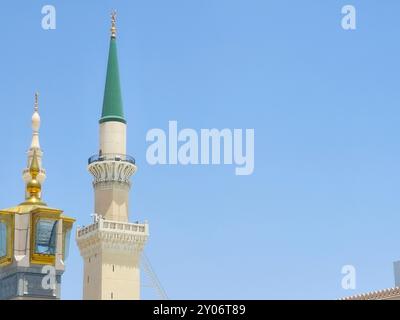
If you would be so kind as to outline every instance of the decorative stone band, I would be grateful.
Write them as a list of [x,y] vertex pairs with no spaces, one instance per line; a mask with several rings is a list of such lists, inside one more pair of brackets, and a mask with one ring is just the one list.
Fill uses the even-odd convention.
[[106,182],[118,182],[128,184],[130,187],[130,177],[135,173],[137,169],[136,165],[130,162],[109,160],[104,161],[93,162],[88,165],[88,171],[92,174],[94,178],[93,183],[94,186],[99,183]]
[[400,300],[400,287],[394,287],[382,290],[352,296],[343,298],[339,300]]
[[105,220],[100,218],[97,222],[85,227],[77,229],[76,238],[82,256],[85,258],[89,257],[102,250],[117,252],[127,252],[139,255],[143,249],[149,235],[149,227],[147,223],[141,224],[127,223]]

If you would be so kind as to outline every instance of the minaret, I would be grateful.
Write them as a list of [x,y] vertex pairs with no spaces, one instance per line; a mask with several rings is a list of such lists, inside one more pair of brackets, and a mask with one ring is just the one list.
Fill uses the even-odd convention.
[[[116,29],[115,12],[113,12],[112,17],[111,37],[110,42],[106,81],[101,118],[99,122],[100,130],[99,153],[89,161],[98,160],[106,160],[89,167],[89,170],[95,178],[94,186],[95,192],[95,213],[108,220],[128,222],[128,206],[129,200],[130,178],[135,172],[136,168],[134,159],[126,155],[126,121],[124,118],[119,75],[116,39]],[[116,179],[104,181],[99,181],[95,179],[103,180],[101,174],[108,171],[116,175]],[[111,164],[113,168],[109,168]]]
[[129,193],[131,186],[130,178],[137,170],[134,158],[126,154],[126,137],[127,125],[124,117],[120,86],[116,39],[116,14],[114,11],[111,16],[112,20],[111,33],[104,98],[101,117],[99,121],[100,133],[99,152],[88,159],[88,170],[93,176],[93,185],[95,198],[93,223],[87,227],[77,228],[77,242],[84,261],[83,298],[93,300],[131,300],[140,298],[140,256],[148,236],[148,223],[129,223]]
[[49,207],[42,200],[42,185],[45,175],[41,162],[42,154],[39,144],[39,134],[40,118],[38,112],[38,95],[35,94],[35,107],[32,119],[33,136],[31,146],[28,152],[28,166],[23,172],[23,178],[26,184],[25,193],[25,200],[20,205],[10,208],[0,210],[0,299],[15,299],[19,300],[44,299],[60,299],[61,277],[65,269],[65,264],[68,254],[70,233],[75,220],[64,215],[62,210]]

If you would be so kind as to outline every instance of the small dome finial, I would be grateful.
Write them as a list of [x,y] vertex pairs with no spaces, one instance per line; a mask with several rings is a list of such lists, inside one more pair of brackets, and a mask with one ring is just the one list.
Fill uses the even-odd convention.
[[116,24],[116,17],[117,13],[116,10],[113,10],[111,14],[111,24],[112,22],[111,31],[111,36],[112,38],[116,38],[116,31],[117,33]]

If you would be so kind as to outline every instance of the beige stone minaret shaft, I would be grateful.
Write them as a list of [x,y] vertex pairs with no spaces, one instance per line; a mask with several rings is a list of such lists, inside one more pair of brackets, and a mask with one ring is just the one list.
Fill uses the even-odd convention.
[[94,182],[95,202],[95,213],[108,220],[127,222],[129,219],[129,193],[131,185],[130,178],[132,174],[136,171],[136,167],[133,163],[126,161],[130,159],[126,155],[126,124],[118,121],[107,121],[100,124],[100,142],[98,162],[93,165],[89,166],[89,170],[95,178]]

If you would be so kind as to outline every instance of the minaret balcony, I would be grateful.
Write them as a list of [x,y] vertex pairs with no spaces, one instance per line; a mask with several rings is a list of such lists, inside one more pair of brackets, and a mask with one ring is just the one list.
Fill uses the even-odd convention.
[[137,168],[135,164],[135,159],[131,156],[120,154],[102,154],[100,155],[95,155],[89,158],[88,163],[88,171],[92,174],[94,178],[93,183],[94,186],[100,183],[107,183],[114,182],[126,184],[129,188],[131,184],[130,181],[130,177],[136,172]]
[[134,223],[114,221],[106,220],[99,216],[99,219],[90,225],[82,227],[78,227],[76,233],[76,239],[82,256],[86,258],[91,256],[100,248],[105,251],[123,252],[140,253],[143,249],[149,235],[149,226],[147,222],[143,223]]
[[135,160],[132,156],[128,155],[120,154],[112,154],[108,153],[106,154],[98,154],[91,156],[88,160],[88,165],[89,165],[95,162],[108,161],[117,161],[128,162],[134,165],[135,165]]
[[148,236],[149,232],[148,230],[148,226],[147,222],[143,223],[134,223],[115,221],[106,220],[101,217],[99,217],[98,221],[96,221],[90,225],[77,228],[77,238],[81,238],[98,230],[102,231],[106,231],[117,232],[128,234],[134,234]]

